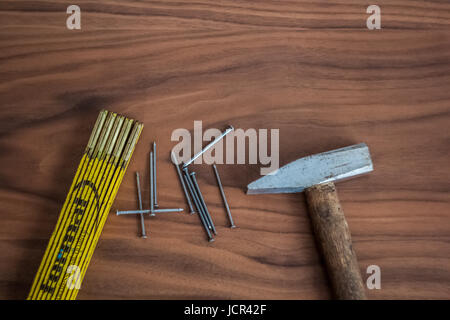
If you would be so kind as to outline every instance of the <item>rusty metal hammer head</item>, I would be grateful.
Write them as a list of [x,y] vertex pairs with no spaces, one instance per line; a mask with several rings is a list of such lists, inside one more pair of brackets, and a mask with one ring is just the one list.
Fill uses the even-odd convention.
[[305,157],[292,162],[280,168],[275,174],[265,176],[249,184],[247,188],[247,194],[286,193],[292,193],[301,192],[313,186],[329,182],[336,182],[342,180],[347,179],[373,171],[373,167],[368,147],[365,143],[361,143],[327,152]]

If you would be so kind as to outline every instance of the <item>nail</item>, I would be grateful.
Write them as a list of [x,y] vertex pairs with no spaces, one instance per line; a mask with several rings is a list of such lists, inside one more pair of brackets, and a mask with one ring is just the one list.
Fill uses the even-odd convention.
[[116,213],[117,215],[132,214],[138,214],[157,213],[177,212],[181,212],[185,210],[182,208],[171,208],[169,209],[156,209],[152,210],[148,209],[140,210],[129,210],[121,211],[117,210]]
[[201,201],[199,193],[197,189],[194,184],[192,177],[188,170],[188,168],[184,168],[183,170],[188,184],[190,187],[192,191],[193,197],[195,198],[196,202],[197,211],[201,212],[201,213],[205,220],[207,226],[209,230],[213,231],[213,227],[211,223],[207,213],[203,204]]
[[201,206],[199,203],[199,200],[194,192],[189,176],[189,174],[186,167],[186,169],[184,169],[184,178],[186,182],[186,184],[191,195],[194,203],[197,209],[198,214],[206,232],[207,233],[209,242],[213,242],[214,240],[210,230],[209,225],[207,221]]
[[[140,181],[139,172],[136,172],[136,179],[138,195],[139,209],[140,210],[142,210],[142,201],[141,194]],[[140,216],[141,226],[141,233],[142,231],[141,237],[143,238],[147,238],[144,221],[144,216],[141,212]]]
[[206,214],[206,216],[211,227],[215,235],[217,235],[217,232],[214,225],[210,214],[203,197],[196,179],[195,172],[193,172],[189,174],[191,176],[195,191],[196,191],[199,197],[200,201],[200,203],[203,207]]
[[153,164],[154,178],[153,182],[154,186],[154,207],[159,207],[157,199],[157,178],[156,161],[157,157],[156,148],[156,142],[153,142]]
[[226,210],[228,217],[229,220],[231,225],[230,228],[236,228],[236,227],[233,221],[228,203],[225,195],[221,181],[217,168],[215,164],[213,164],[213,167],[217,181],[221,194]]
[[177,173],[180,180],[181,185],[185,195],[190,210],[190,214],[194,214],[195,212],[193,208],[192,203],[187,190],[179,167],[178,162],[173,151],[171,151],[171,155],[172,161],[176,168]]
[[154,202],[153,198],[154,194],[153,187],[154,186],[153,181],[153,153],[154,152],[150,151],[149,158],[149,162],[150,180],[150,202],[150,210],[153,211],[154,209]]
[[192,158],[187,162],[183,164],[183,169],[188,167],[191,163],[214,145],[222,139],[230,132],[234,130],[234,129],[230,124],[229,126],[220,136],[215,139],[199,152]]

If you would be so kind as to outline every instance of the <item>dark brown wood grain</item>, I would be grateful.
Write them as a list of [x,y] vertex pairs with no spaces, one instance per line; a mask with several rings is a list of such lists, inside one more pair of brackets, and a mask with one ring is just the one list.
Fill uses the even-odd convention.
[[354,251],[349,228],[345,218],[344,212],[341,207],[334,183],[330,182],[307,188],[305,192],[308,207],[308,211],[312,224],[316,241],[323,256],[324,261],[331,284],[333,288],[335,298],[343,300],[366,300],[365,287],[366,287],[362,280],[356,255]]
[[[103,107],[142,121],[146,125],[113,207],[126,210],[137,208],[134,171],[140,170],[144,195],[148,194],[148,153],[151,141],[158,141],[158,200],[162,207],[187,206],[168,152],[176,144],[169,139],[176,128],[193,129],[193,120],[202,120],[204,128],[220,128],[232,123],[235,128],[280,129],[280,165],[303,156],[363,142],[370,147],[375,169],[370,175],[338,184],[339,195],[352,235],[353,244],[365,282],[368,265],[381,266],[381,290],[367,290],[368,299],[449,298],[448,288],[450,281],[450,132],[450,3],[446,1],[378,1],[382,11],[382,30],[368,31],[366,25],[368,3],[349,1],[76,1],[82,11],[81,30],[66,30],[66,9],[72,1],[0,1],[0,299],[25,298],[48,241],[99,110]],[[187,214],[162,214],[146,220],[150,238],[139,239],[139,218],[110,214],[78,297],[82,299],[112,298],[157,299],[199,298],[242,299],[330,299],[329,284],[316,248],[304,198],[298,195],[245,195],[245,185],[258,178],[260,165],[219,165],[221,177],[237,228],[230,230],[211,166],[196,165],[197,178],[219,233],[214,244],[207,243],[198,217]]]

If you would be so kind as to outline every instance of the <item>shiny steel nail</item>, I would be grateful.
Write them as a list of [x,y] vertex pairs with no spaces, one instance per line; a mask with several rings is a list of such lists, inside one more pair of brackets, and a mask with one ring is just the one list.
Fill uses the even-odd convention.
[[217,181],[226,210],[228,217],[229,220],[231,225],[230,226],[231,228],[235,228],[236,227],[232,218],[229,206],[225,195],[221,181],[217,168],[215,164],[213,164],[213,167]]
[[183,164],[183,169],[188,167],[192,162],[205,152],[222,139],[230,132],[234,130],[234,128],[230,125],[220,136],[215,139],[199,152],[192,158],[187,162]]
[[182,212],[185,210],[182,208],[171,208],[169,209],[154,209],[153,211],[149,209],[139,210],[129,210],[121,211],[117,210],[116,213],[117,215],[132,214],[138,214],[157,213],[177,212]]

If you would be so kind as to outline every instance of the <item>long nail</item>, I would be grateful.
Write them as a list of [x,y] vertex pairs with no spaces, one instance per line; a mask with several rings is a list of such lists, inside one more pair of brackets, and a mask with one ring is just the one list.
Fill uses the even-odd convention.
[[209,223],[215,235],[217,235],[217,231],[216,230],[210,214],[203,197],[196,179],[195,172],[191,172],[190,175],[192,179],[191,179],[193,183],[195,191],[197,192],[201,205],[202,205]]
[[191,200],[185,185],[178,163],[174,153],[172,150],[171,155],[172,161],[176,168],[177,173],[181,184],[190,210],[190,214],[194,214],[195,212],[193,208]]
[[197,212],[198,210],[200,214],[201,213],[205,220],[207,226],[209,230],[213,231],[213,227],[211,223],[207,213],[200,198],[199,192],[198,191],[194,183],[191,175],[188,170],[188,168],[184,168],[183,171],[185,175],[188,186],[190,186],[192,194],[196,201]]
[[[139,172],[136,172],[136,179],[138,194],[139,210],[142,210],[142,201],[141,194],[140,181]],[[143,238],[147,238],[144,221],[144,216],[141,212],[140,216],[141,226],[141,233],[142,231],[141,237]]]
[[214,240],[210,230],[209,225],[206,219],[205,215],[201,206],[198,198],[193,189],[189,176],[189,174],[186,167],[184,171],[184,178],[189,191],[192,197],[194,203],[197,209],[198,214],[206,232],[207,233],[209,242],[213,242]]
[[154,195],[153,186],[154,188],[153,179],[153,153],[154,152],[150,151],[149,158],[149,162],[150,180],[150,193],[149,191],[150,199],[150,211],[153,211],[154,209]]
[[153,182],[154,186],[154,207],[158,208],[159,207],[157,199],[157,178],[156,161],[157,157],[156,146],[156,142],[153,142],[153,164],[154,178]]
[[121,211],[117,210],[116,213],[117,215],[132,214],[138,214],[157,213],[177,212],[181,212],[185,210],[182,208],[171,208],[169,209],[156,209],[152,210],[148,209],[140,210],[129,210]]
[[183,164],[183,169],[188,167],[191,163],[214,145],[222,139],[230,132],[234,130],[234,128],[230,125],[220,136],[215,139],[199,152],[192,158],[187,162]]
[[229,206],[224,192],[220,177],[217,169],[215,164],[213,164],[213,167],[217,181],[221,194],[228,217],[229,220],[231,225],[231,226],[229,227],[234,228],[236,227],[232,218]]

